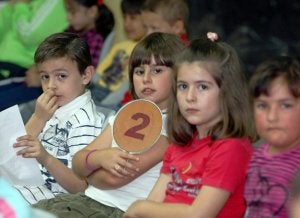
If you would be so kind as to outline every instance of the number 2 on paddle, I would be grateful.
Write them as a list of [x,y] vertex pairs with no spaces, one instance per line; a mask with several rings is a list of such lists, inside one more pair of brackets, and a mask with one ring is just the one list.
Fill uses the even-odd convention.
[[125,132],[125,135],[130,137],[142,140],[144,139],[144,134],[138,133],[138,131],[143,129],[147,127],[149,125],[150,121],[150,119],[148,115],[141,113],[135,113],[131,118],[135,120],[142,119],[142,123],[141,123],[137,125],[132,127]]

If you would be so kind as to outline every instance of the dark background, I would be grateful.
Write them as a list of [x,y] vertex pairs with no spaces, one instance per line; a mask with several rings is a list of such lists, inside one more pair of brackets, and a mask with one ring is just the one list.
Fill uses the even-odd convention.
[[258,64],[267,58],[277,55],[295,55],[299,56],[300,52],[300,0],[187,0],[190,10],[190,14],[188,30],[188,36],[190,40],[205,35],[207,31],[212,31],[216,32],[221,36],[221,40],[227,42],[236,48],[244,64],[247,77],[249,78],[251,74]]

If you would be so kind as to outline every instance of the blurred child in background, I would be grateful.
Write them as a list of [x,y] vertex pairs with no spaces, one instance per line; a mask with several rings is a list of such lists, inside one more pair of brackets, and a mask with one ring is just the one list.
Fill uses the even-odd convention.
[[122,0],[121,7],[124,19],[124,28],[129,40],[128,40],[115,44],[110,51],[103,60],[98,66],[96,70],[96,74],[92,81],[94,81],[91,87],[92,95],[97,105],[108,107],[117,110],[120,106],[120,102],[124,94],[128,89],[129,82],[128,81],[128,61],[130,54],[137,42],[139,42],[145,35],[145,29],[141,17],[141,11],[144,0]]
[[250,89],[253,100],[253,105],[257,132],[262,140],[263,144],[256,149],[252,157],[247,174],[247,181],[245,191],[245,196],[248,208],[247,217],[251,218],[264,217],[271,217],[284,218],[288,217],[288,201],[290,197],[291,183],[296,173],[300,168],[300,64],[299,59],[288,57],[276,57],[262,63],[257,69],[253,75],[250,82]]
[[111,12],[103,2],[98,0],[65,0],[65,4],[67,12],[67,17],[70,24],[70,28],[66,31],[74,32],[78,34],[82,38],[87,41],[90,48],[90,52],[92,57],[93,64],[95,67],[97,66],[104,40],[112,30],[114,26],[114,20],[113,15]]

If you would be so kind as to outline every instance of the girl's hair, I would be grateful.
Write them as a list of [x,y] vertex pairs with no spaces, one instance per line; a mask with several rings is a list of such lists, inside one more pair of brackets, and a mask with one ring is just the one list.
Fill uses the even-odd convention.
[[81,38],[76,34],[67,32],[60,33],[56,33],[46,38],[38,47],[36,51],[34,56],[34,60],[36,64],[42,63],[50,59],[54,59],[64,57],[70,58],[71,60],[76,62],[80,73],[83,74],[86,68],[92,64],[91,53],[90,55],[89,47],[85,40]]
[[176,60],[175,75],[172,85],[172,89],[171,98],[169,106],[168,123],[168,131],[171,142],[180,145],[187,145],[191,142],[197,127],[189,123],[180,113],[178,103],[176,99],[177,91],[177,76],[181,66],[184,63],[189,63],[198,62],[207,68],[216,82],[220,90],[219,98],[221,107],[222,120],[210,129],[209,132],[213,139],[216,139],[228,137],[247,137],[254,138],[256,135],[253,120],[252,110],[251,110],[247,83],[244,75],[242,71],[240,61],[236,52],[230,45],[220,42],[214,42],[208,39],[194,39],[187,48],[183,50]]
[[141,14],[141,10],[145,0],[122,0],[121,5],[121,9],[123,14],[130,14],[132,15]]
[[89,8],[93,6],[97,6],[99,15],[96,21],[96,28],[97,32],[101,34],[103,36],[104,40],[112,30],[114,26],[114,17],[112,13],[105,4],[101,3],[102,4],[98,4],[98,0],[74,0],[85,7]]
[[251,78],[250,83],[250,93],[253,100],[261,95],[269,95],[269,89],[273,80],[277,78],[281,77],[287,82],[289,90],[293,96],[297,98],[300,97],[300,63],[299,59],[287,56],[280,56],[278,57],[274,57],[270,59],[265,61],[259,65]]
[[137,44],[133,50],[130,57],[129,62],[129,89],[133,99],[137,99],[138,97],[135,92],[133,81],[133,76],[135,68],[145,64],[149,65],[153,58],[157,66],[158,65],[165,66],[173,68],[175,61],[175,57],[185,46],[183,42],[179,36],[173,34],[156,32],[150,34]]

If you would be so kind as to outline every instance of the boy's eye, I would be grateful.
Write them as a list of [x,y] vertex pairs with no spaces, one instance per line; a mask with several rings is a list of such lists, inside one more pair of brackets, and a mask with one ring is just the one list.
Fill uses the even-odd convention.
[[63,80],[67,78],[67,75],[65,74],[58,74],[57,76],[59,80]]
[[45,74],[41,74],[40,77],[40,79],[44,81],[45,80],[49,79],[49,76]]

